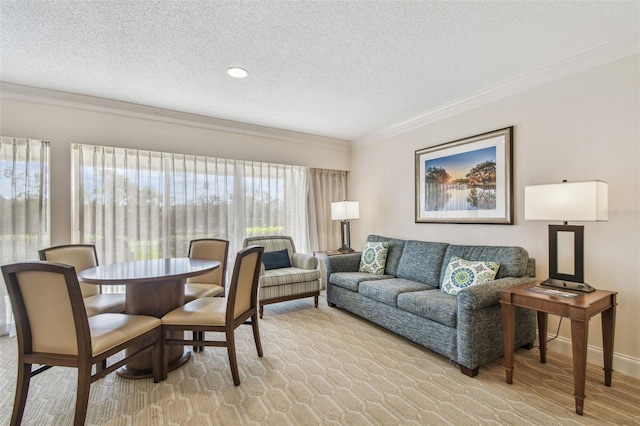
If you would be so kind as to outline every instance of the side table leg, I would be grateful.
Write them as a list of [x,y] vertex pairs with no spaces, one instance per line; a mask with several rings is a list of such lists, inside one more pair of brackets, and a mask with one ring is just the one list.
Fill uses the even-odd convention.
[[506,376],[506,382],[511,384],[513,379],[513,360],[515,336],[515,307],[508,301],[501,301],[501,308],[503,332],[504,354],[504,364]]
[[575,405],[577,414],[582,415],[585,396],[586,364],[587,358],[587,347],[588,325],[588,320],[584,321],[572,319],[571,324],[572,351],[573,359],[574,389]]
[[616,306],[615,295],[612,295],[612,306],[601,313],[601,314],[603,345],[604,365],[605,385],[610,387],[612,378],[613,347],[614,345],[615,323]]
[[539,340],[540,358],[540,363],[546,363],[547,345],[547,332],[548,314],[545,312],[537,311],[538,331],[539,331],[538,336]]

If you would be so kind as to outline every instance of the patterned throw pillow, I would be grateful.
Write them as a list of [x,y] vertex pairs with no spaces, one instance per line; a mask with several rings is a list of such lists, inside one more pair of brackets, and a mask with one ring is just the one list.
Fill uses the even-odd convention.
[[384,272],[389,244],[388,242],[367,242],[362,252],[359,268],[359,272],[365,272],[377,275],[382,275]]
[[500,263],[485,261],[469,261],[456,256],[452,256],[446,270],[442,286],[442,291],[452,295],[456,295],[460,291],[470,286],[493,281],[500,267]]

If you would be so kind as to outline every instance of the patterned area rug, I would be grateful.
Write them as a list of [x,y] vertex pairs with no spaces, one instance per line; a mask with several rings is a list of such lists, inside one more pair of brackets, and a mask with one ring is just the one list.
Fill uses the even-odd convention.
[[[475,378],[464,376],[455,364],[438,355],[339,309],[329,308],[323,298],[318,309],[313,308],[312,299],[268,305],[260,327],[265,357],[258,359],[249,326],[237,330],[237,349],[241,383],[238,388],[233,385],[225,348],[210,347],[192,357],[186,365],[171,373],[165,382],[154,384],[151,379],[127,380],[112,374],[92,384],[86,424],[91,425],[451,425],[501,424],[508,425],[640,425],[640,381],[614,372],[612,388],[604,387],[602,369],[588,365],[584,416],[575,415],[571,359],[549,352],[547,364],[538,363],[538,350],[518,350],[515,356],[514,383],[506,384],[501,359],[483,367]],[[32,379],[23,425],[70,425],[73,421],[77,373],[72,369],[54,368]],[[16,338],[0,337],[0,424],[8,424],[13,403],[16,369]]]

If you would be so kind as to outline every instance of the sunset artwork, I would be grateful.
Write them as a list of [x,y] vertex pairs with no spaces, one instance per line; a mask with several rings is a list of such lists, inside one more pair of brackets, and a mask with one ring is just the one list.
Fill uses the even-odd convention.
[[415,151],[415,223],[452,223],[513,224],[513,169],[512,158],[513,126],[436,145]]
[[425,173],[424,178],[424,211],[494,210],[496,206],[496,146],[489,147],[448,156],[426,160],[424,166]]

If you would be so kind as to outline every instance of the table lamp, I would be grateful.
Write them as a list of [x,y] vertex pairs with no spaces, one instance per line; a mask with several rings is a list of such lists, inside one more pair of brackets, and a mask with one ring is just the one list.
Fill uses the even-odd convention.
[[[608,186],[607,182],[597,181],[569,182],[565,180],[561,183],[525,186],[525,220],[563,221],[563,225],[549,225],[549,278],[556,280],[564,280],[574,283],[584,283],[584,225],[568,225],[568,221],[586,222],[591,221],[608,221]],[[559,267],[558,248],[559,241],[567,243],[573,236],[573,260],[572,271],[560,271]],[[570,264],[567,269],[572,269]]]
[[349,219],[359,219],[359,201],[342,201],[340,202],[331,202],[331,214],[332,220],[341,220],[341,240],[342,246],[337,250],[341,252],[355,252],[350,246],[350,228]]

